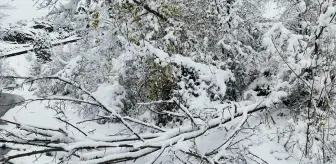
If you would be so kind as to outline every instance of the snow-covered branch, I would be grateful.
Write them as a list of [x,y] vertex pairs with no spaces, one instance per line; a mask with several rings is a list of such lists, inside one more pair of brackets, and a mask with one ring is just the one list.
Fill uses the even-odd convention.
[[[247,114],[259,111],[266,108],[265,103],[260,102],[254,104],[238,108],[236,113],[232,116],[228,115],[208,120],[206,124],[200,126],[196,129],[191,125],[165,130],[161,129],[162,132],[160,132],[148,135],[144,134],[138,134],[142,137],[135,136],[134,137],[122,136],[114,136],[102,138],[96,138],[92,137],[88,134],[82,137],[72,136],[73,140],[71,140],[66,143],[61,142],[65,139],[60,139],[58,143],[45,141],[45,147],[51,146],[50,150],[62,151],[79,150],[89,149],[96,150],[92,152],[80,153],[82,151],[77,151],[77,155],[82,159],[86,159],[81,163],[91,164],[111,162],[120,162],[133,160],[174,145],[180,142],[184,142],[201,136],[212,129],[229,122],[236,118],[243,116],[243,121],[247,119]],[[60,131],[56,129],[50,129],[35,127],[33,127],[39,129],[38,133],[34,134],[41,135],[48,134],[49,130],[55,131]],[[212,156],[210,155],[203,158],[212,164]],[[194,156],[198,154],[189,151],[184,153]],[[134,122],[138,122],[134,119],[128,117],[124,120],[131,120]],[[63,137],[68,138],[69,133],[63,133],[62,131]],[[21,142],[16,143],[24,145],[27,143]],[[112,154],[106,153],[110,151],[116,152]],[[9,157],[4,160],[12,159],[14,157]],[[29,130],[32,128],[26,128],[22,130]],[[21,124],[10,122],[12,123],[21,126]],[[32,140],[27,145],[35,142]],[[145,139],[145,142],[144,142],[139,138]],[[103,148],[108,150],[100,151]],[[36,143],[41,143],[41,141],[36,141]],[[40,151],[35,152],[35,154],[40,153]],[[49,136],[54,134],[52,132]],[[158,128],[157,126],[152,128]],[[58,138],[62,138],[60,135]],[[28,154],[34,154],[33,152]],[[231,133],[235,133],[235,131]],[[126,149],[119,149],[124,148]]]
[[43,80],[58,80],[64,83],[72,86],[78,89],[90,97],[93,101],[97,103],[101,108],[102,109],[107,112],[113,116],[117,117],[129,130],[143,141],[145,140],[141,138],[138,133],[136,133],[134,129],[126,122],[124,118],[113,109],[109,107],[102,102],[100,101],[88,91],[82,87],[82,86],[75,82],[69,79],[64,78],[56,76],[38,77],[24,77],[6,76],[0,76],[0,78],[19,79],[24,79],[26,80],[22,83],[33,83],[34,81]]

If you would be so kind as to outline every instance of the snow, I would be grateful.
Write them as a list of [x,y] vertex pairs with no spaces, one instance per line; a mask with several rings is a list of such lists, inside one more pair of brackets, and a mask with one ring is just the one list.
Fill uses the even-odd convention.
[[[89,102],[104,106],[110,112],[111,116],[116,116],[133,123],[109,123],[102,125],[92,121],[81,123],[83,119],[77,112],[77,107],[67,102],[68,107],[61,111],[69,117],[64,117],[59,112],[46,108],[52,103],[48,101],[35,101],[28,104],[15,107],[8,112],[2,118],[11,121],[19,122],[23,130],[33,130],[45,134],[52,140],[71,141],[71,143],[55,144],[49,145],[60,147],[67,151],[56,156],[60,157],[69,155],[74,149],[82,147],[106,147],[106,149],[100,149],[96,151],[83,151],[79,158],[70,159],[70,163],[94,164],[123,157],[133,159],[154,152],[147,161],[143,158],[133,162],[135,163],[150,163],[155,162],[157,156],[166,153],[165,148],[172,146],[173,150],[189,152],[191,143],[196,142],[196,149],[203,156],[213,150],[219,148],[214,158],[216,162],[222,157],[230,157],[228,149],[235,142],[242,138],[248,137],[242,141],[240,145],[247,147],[249,152],[272,164],[284,163],[295,164],[301,161],[300,147],[293,145],[293,155],[286,150],[286,140],[291,137],[300,144],[305,143],[305,134],[307,122],[301,121],[296,123],[289,117],[278,117],[279,113],[287,109],[281,109],[270,112],[276,123],[270,127],[258,113],[250,115],[248,113],[260,107],[272,107],[289,93],[279,90],[286,87],[290,84],[281,81],[277,84],[271,84],[266,77],[257,78],[248,88],[253,89],[260,85],[275,85],[270,95],[260,98],[256,98],[256,94],[252,91],[245,93],[247,98],[250,93],[255,99],[230,104],[217,101],[210,101],[207,94],[205,81],[218,87],[217,93],[224,96],[227,88],[225,83],[230,80],[234,80],[232,72],[228,70],[223,70],[211,65],[196,62],[190,58],[177,54],[169,54],[153,46],[150,42],[145,42],[146,50],[157,57],[156,62],[164,66],[170,63],[174,63],[194,70],[202,81],[198,91],[199,97],[192,97],[187,91],[181,96],[190,102],[188,107],[182,106],[178,114],[192,120],[197,125],[192,125],[186,121],[179,127],[168,129],[158,127],[147,122],[140,121],[150,117],[149,112],[143,114],[139,120],[129,117],[120,116],[122,105],[121,101],[125,96],[125,89],[117,82],[110,84],[100,84],[96,91],[92,93],[97,102]],[[263,41],[264,46],[268,48],[270,53],[277,53],[276,47],[285,45],[288,52],[295,53],[297,46],[301,44],[302,36],[294,35],[280,23],[276,23],[264,36]],[[19,76],[30,76],[27,66],[30,64],[25,55],[5,59]],[[65,63],[65,69],[56,74],[68,83],[73,83],[68,79],[69,75],[77,69],[77,64],[87,56],[82,54]],[[35,161],[35,156],[12,160],[16,163],[58,163],[57,159],[42,155],[39,161]],[[140,124],[156,129],[161,132],[153,133],[143,133],[139,135],[144,141],[137,140],[139,137],[129,132],[137,129],[136,124]],[[319,22],[321,26],[330,26],[330,16],[336,12],[334,7],[329,7],[326,13],[320,17]],[[20,95],[28,99],[38,98],[29,91],[29,86],[24,86],[20,89],[16,89],[12,93]],[[42,149],[35,147],[10,145],[21,149],[11,151],[8,155]],[[273,1],[265,5],[277,11],[275,15],[267,10],[265,17],[276,18],[281,11]],[[113,61],[117,70],[122,69],[122,62],[131,54],[126,54]],[[60,117],[83,130],[87,137],[76,129],[55,118]],[[174,32],[170,30],[165,37],[166,40],[176,40]],[[279,133],[291,128],[295,126],[295,135],[291,136],[287,133]],[[297,5],[302,13],[306,10],[306,5],[303,0]],[[137,105],[146,105],[163,103],[163,101],[142,102]],[[311,60],[305,60],[298,63],[302,67],[309,66]],[[1,128],[20,132],[12,125],[6,125]],[[129,126],[127,137],[118,135],[126,129],[124,125]],[[208,116],[202,115],[198,118],[192,117],[198,112],[203,114],[207,110]],[[228,49],[233,48],[221,41],[217,42]],[[55,131],[46,132],[38,128],[50,128]],[[28,135],[32,139],[43,139],[43,137]],[[182,81],[178,84],[183,88],[188,82]],[[0,43],[2,47],[10,48],[14,47]],[[69,99],[68,97],[52,97],[50,98]],[[134,152],[129,152],[127,148],[134,148]],[[318,90],[322,88],[322,82],[319,83]],[[257,124],[259,124],[257,128],[250,128]],[[290,58],[288,63],[293,63]],[[254,136],[248,136],[251,132]],[[237,134],[237,138],[231,137]],[[177,100],[167,100],[171,102]],[[242,115],[236,119],[237,115]],[[95,157],[103,157],[98,159]],[[189,141],[196,138],[194,141]]]
[[276,3],[278,2],[275,1],[270,1],[266,3],[264,7],[265,11],[263,16],[266,18],[273,19],[278,19],[282,16],[281,15],[285,10],[285,8],[279,8]]
[[[36,127],[51,127],[55,129],[67,129],[71,131],[72,134],[77,134],[80,136],[82,135],[76,129],[72,128],[61,122],[56,119],[55,116],[58,116],[57,112],[53,110],[45,108],[51,103],[47,101],[35,101],[25,105],[16,107],[7,112],[2,118],[3,119],[16,122],[20,122],[22,124],[21,129],[31,129],[28,125]],[[69,116],[70,116],[68,121],[77,126],[81,128],[86,132],[94,131],[91,133],[96,134],[90,137],[95,138],[103,138],[110,134],[118,133],[123,127],[118,124],[114,124],[109,126],[100,125],[94,122],[88,122],[80,124],[75,124],[83,120],[83,118],[79,116],[75,110],[77,108],[68,108],[64,112]],[[30,64],[27,60],[25,55],[21,55],[16,57],[10,58],[7,59],[13,69],[21,76],[29,76],[28,68],[27,70],[26,66]],[[35,99],[38,98],[32,94],[34,93],[29,91],[29,86],[23,86],[23,88],[14,90],[11,93],[23,96],[26,99]],[[107,90],[103,87],[97,92],[104,91],[108,96],[109,91],[120,91],[119,87],[113,86],[107,86]],[[34,161],[36,157],[26,157],[19,159],[13,160],[13,162],[18,163],[26,164],[27,163],[22,161]],[[54,161],[53,157],[49,157],[43,156],[37,163],[51,163]],[[61,140],[65,139],[62,134],[49,133],[48,135],[52,135],[51,140]],[[32,151],[37,149],[33,147],[24,146],[25,151]],[[88,142],[83,141],[76,144],[79,145],[83,145],[90,146],[90,142]],[[17,153],[23,153],[17,150],[13,150],[7,155],[11,155]],[[7,125],[4,129],[12,129],[16,127],[12,125]],[[77,146],[75,145],[70,145],[69,150]],[[101,95],[99,93],[98,96],[100,98]],[[113,137],[109,137],[109,139],[113,139]],[[56,97],[59,98],[65,98],[63,97]],[[70,134],[70,132],[66,133]]]
[[[50,103],[46,101],[37,101],[29,103],[25,106],[18,106],[12,109],[5,114],[2,118],[3,119],[11,121],[18,122],[18,120],[21,124],[30,125],[36,127],[52,127],[53,129],[57,129],[61,128],[65,130],[68,134],[72,134],[75,136],[83,136],[76,129],[72,128],[61,122],[56,119],[55,116],[58,116],[56,112],[50,109],[46,109],[46,106]],[[80,124],[75,124],[83,120],[74,110],[74,109],[68,108],[68,110],[64,111],[69,117],[69,122],[83,129],[84,129],[85,133],[94,130],[92,138],[100,138],[102,139],[109,134],[117,133],[123,128],[118,124],[108,126],[100,125],[94,122],[88,122]],[[70,150],[76,147],[81,146],[98,146],[104,143],[103,141],[94,143],[85,141],[81,141],[71,145],[67,145],[63,148]],[[31,98],[36,98],[31,92],[27,91],[28,85],[21,90],[16,90],[12,93],[24,96],[26,99]],[[67,139],[60,133],[56,134],[52,133],[48,133],[52,136],[51,140]],[[34,157],[24,157],[26,158],[13,160],[13,162],[32,161],[34,160]],[[42,160],[38,162],[49,162],[53,161],[53,157],[49,157],[43,156]],[[32,151],[36,148],[32,147],[23,147],[28,151]],[[9,154],[20,153],[13,149]],[[15,128],[15,126],[9,125],[4,128]],[[31,128],[27,126],[23,126],[20,128],[29,129]],[[112,146],[114,144],[108,144]]]
[[12,68],[14,69],[19,76],[24,76],[29,74],[29,63],[26,59],[26,57],[30,54],[23,54],[25,55],[20,55],[14,58],[8,58],[7,61]]
[[117,113],[121,113],[121,109],[123,105],[121,101],[124,97],[125,95],[125,91],[124,91],[122,86],[116,82],[116,83],[112,85],[104,84],[100,85],[97,90],[96,92],[92,93],[92,95],[105,104],[106,104],[111,108],[112,108],[116,109]]
[[305,4],[304,0],[301,0],[298,5],[299,10],[301,13],[305,12],[307,7],[306,6],[306,2]]
[[280,22],[278,22],[273,25],[271,29],[269,29],[267,33],[265,33],[262,41],[263,45],[269,49],[267,51],[271,53],[272,54],[277,53],[277,52],[276,48],[279,48],[277,47],[275,47],[274,42],[277,46],[281,47],[286,42],[283,40],[287,40],[291,34],[291,32]]
[[327,11],[324,13],[320,15],[318,22],[321,27],[329,26],[331,23],[333,16],[334,15],[336,11],[336,7],[332,6],[328,6]]
[[[69,134],[71,138],[75,138],[76,142],[65,145],[58,145],[69,151],[77,147],[88,146],[93,147],[106,146],[115,147],[115,149],[107,148],[109,149],[92,152],[86,152],[80,155],[80,159],[72,159],[71,163],[80,163],[95,164],[107,160],[112,160],[121,157],[126,157],[133,158],[156,151],[146,162],[153,160],[158,153],[165,152],[163,148],[173,145],[176,150],[188,151],[189,144],[188,140],[193,137],[198,135],[197,142],[200,150],[204,153],[212,150],[217,147],[219,143],[223,143],[227,139],[238,132],[242,126],[242,124],[247,118],[247,112],[253,110],[257,107],[268,103],[266,101],[258,102],[253,104],[246,102],[246,104],[237,104],[239,107],[237,112],[241,112],[244,115],[230,125],[235,127],[228,133],[223,129],[201,137],[201,135],[205,133],[211,128],[219,125],[224,121],[232,118],[232,114],[226,110],[219,118],[212,119],[202,126],[197,130],[193,131],[193,127],[189,125],[182,126],[175,129],[162,129],[162,132],[154,134],[144,134],[140,137],[145,138],[145,142],[139,142],[133,143],[134,147],[149,147],[133,153],[126,152],[117,154],[119,144],[111,142],[126,139],[120,136],[107,136],[119,133],[124,127],[120,124],[100,125],[94,122],[88,122],[81,124],[75,124],[84,120],[75,113],[75,108],[68,108],[64,111],[68,116],[67,121],[81,128],[85,133],[94,130],[87,139],[75,129],[70,127],[65,124],[60,122],[55,118],[56,112],[45,107],[49,102],[36,102],[30,103],[26,106],[18,106],[7,112],[3,119],[14,121],[19,121],[20,123],[40,127],[51,127],[55,129],[63,128]],[[251,147],[250,151],[270,163],[280,163],[284,162],[278,158],[284,159],[286,154],[279,144],[265,139],[259,138],[260,145]],[[117,84],[113,85],[102,84],[93,95],[102,102],[111,108],[117,105],[114,100],[116,100],[118,96],[122,95],[122,89]],[[212,68],[210,68],[186,59],[181,56],[176,55],[171,59],[175,62],[182,62],[183,64],[197,68],[205,74],[210,72]],[[15,90],[13,93],[21,95],[26,98],[37,98],[28,91],[28,85],[21,90]],[[209,77],[216,82],[222,82],[226,80],[230,77],[230,72],[219,72],[217,76],[223,79]],[[35,156],[12,160],[13,162],[25,164],[30,163],[35,160]],[[285,96],[285,93],[280,92],[270,96],[273,102],[279,101],[280,97]],[[53,163],[53,157],[48,157],[43,155],[39,163]],[[66,140],[71,139],[59,134],[50,133],[52,139],[59,139]],[[14,68],[23,76],[26,76],[23,65],[18,65]],[[225,147],[234,141],[227,143],[217,156],[225,155]],[[25,146],[26,151],[38,150],[37,148]],[[261,136],[272,132],[266,128],[260,135]],[[288,159],[286,162],[295,164],[297,160]],[[23,151],[12,150],[9,155],[21,152]],[[19,62],[27,64],[24,57]],[[59,156],[66,156],[67,153],[59,153]],[[136,139],[137,137],[133,135],[129,139]],[[93,159],[98,156],[104,157],[100,159]],[[189,115],[193,115],[186,110],[184,111]],[[26,125],[21,128],[30,129]],[[10,125],[5,128],[15,128]],[[138,163],[144,162],[141,159]],[[160,147],[158,148],[149,148],[151,147]],[[226,134],[225,138],[221,137]]]
[[[240,128],[241,130],[242,125],[247,121],[248,115],[247,115],[249,111],[247,110],[249,109],[243,109],[243,113],[242,117],[240,121],[236,127],[226,138],[227,138],[225,142],[224,142],[225,144],[220,146],[219,148],[219,152],[214,156],[214,160],[218,162],[220,158],[225,157],[227,148],[231,142],[230,141],[232,140],[233,136],[237,133]],[[231,116],[231,120],[235,119],[233,118],[235,117]]]
[[[209,66],[205,64],[195,62],[191,59],[187,57],[183,57],[182,55],[173,55],[170,59],[170,61],[177,64],[181,64],[181,65],[186,67],[187,68],[194,68],[194,70],[198,73],[201,80],[208,81],[215,85],[219,87],[219,93],[223,95],[224,95],[226,91],[226,87],[225,82],[226,82],[231,79],[232,80],[234,80],[232,72],[228,70],[222,70],[217,68],[213,66]],[[179,84],[182,85],[184,84]]]
[[79,55],[75,57],[68,62],[67,63],[67,64],[64,69],[57,73],[56,72],[56,76],[67,78],[71,78],[73,73],[77,73],[79,68],[78,67],[79,63],[83,60],[83,57]]

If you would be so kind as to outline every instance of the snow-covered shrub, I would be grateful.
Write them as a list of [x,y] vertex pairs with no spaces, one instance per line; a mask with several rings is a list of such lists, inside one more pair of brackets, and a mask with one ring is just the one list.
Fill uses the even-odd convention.
[[[119,79],[119,83],[125,88],[126,92],[126,99],[124,99],[125,106],[126,108],[122,111],[126,115],[130,115],[135,116],[140,114],[144,114],[147,109],[145,108],[151,108],[158,113],[165,111],[171,111],[171,112],[176,110],[176,106],[173,102],[169,102],[157,104],[153,104],[149,107],[139,105],[139,103],[147,103],[159,101],[167,101],[172,100],[173,96],[173,91],[176,84],[172,65],[170,64],[163,66],[155,62],[155,58],[149,55],[149,56],[136,57],[135,59],[130,60],[126,62],[125,68],[125,73],[120,75]],[[153,119],[157,121],[157,124],[166,125],[169,118],[161,118],[167,115],[160,115]]]
[[14,29],[14,28],[7,31],[2,34],[1,39],[5,41],[10,42],[21,44],[25,44],[34,42],[34,34],[32,32],[28,31],[23,31],[20,29]]
[[36,36],[38,37],[34,40],[34,52],[36,55],[38,61],[43,63],[50,62],[52,59],[52,48],[51,41],[48,35],[49,34],[43,33]]
[[[335,38],[335,31],[333,25],[331,25],[332,19],[336,13],[334,4],[330,1],[325,1],[320,4],[316,1],[302,0],[298,3],[294,4],[293,8],[288,8],[286,16],[289,19],[285,19],[281,22],[274,24],[272,28],[264,35],[263,43],[266,48],[266,52],[270,55],[269,59],[276,61],[283,61],[277,65],[278,69],[273,69],[278,76],[277,81],[286,82],[286,87],[285,91],[290,95],[282,102],[289,108],[293,118],[297,122],[304,120],[306,133],[301,136],[306,138],[305,144],[302,149],[305,155],[316,156],[320,155],[314,147],[318,145],[321,140],[314,141],[314,137],[325,128],[326,121],[334,117],[333,111],[334,107],[334,97],[335,93],[334,84],[335,83],[333,70],[335,69],[335,59],[333,54],[335,50],[335,43],[331,38]],[[320,148],[323,152],[323,159],[326,160],[328,155],[325,154],[325,145]],[[321,142],[327,142],[323,138]]]

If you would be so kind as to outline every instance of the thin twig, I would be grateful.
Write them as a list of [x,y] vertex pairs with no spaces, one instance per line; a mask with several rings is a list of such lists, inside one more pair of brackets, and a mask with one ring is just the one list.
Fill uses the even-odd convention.
[[83,135],[88,136],[88,135],[77,127],[70,123],[66,121],[61,119],[62,118],[57,117],[55,118],[69,125],[77,130],[83,134]]
[[8,162],[8,161],[16,158],[20,158],[22,157],[34,155],[44,153],[50,152],[65,151],[64,149],[60,148],[52,148],[48,149],[41,150],[35,151],[33,151],[25,153],[18,154],[6,157],[0,161],[4,162]]

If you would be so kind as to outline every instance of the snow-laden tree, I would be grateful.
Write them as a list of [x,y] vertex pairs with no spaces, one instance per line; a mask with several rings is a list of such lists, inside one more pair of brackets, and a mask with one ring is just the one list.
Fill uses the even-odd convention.
[[[135,160],[148,155],[152,158],[146,162],[155,163],[162,154],[169,154],[174,157],[165,160],[173,162],[180,156],[188,158],[191,163],[202,161],[209,163],[251,163],[256,156],[248,149],[256,143],[242,144],[240,142],[258,134],[258,128],[262,134],[262,125],[252,128],[255,122],[272,119],[274,114],[287,120],[282,127],[276,127],[278,142],[292,158],[298,161],[310,159],[316,163],[326,163],[335,160],[332,155],[335,149],[332,129],[334,116],[335,74],[335,3],[330,0],[318,0],[279,1],[278,6],[286,9],[280,18],[269,20],[263,16],[262,5],[269,1],[227,0],[155,0],[123,0],[115,1],[71,0],[63,4],[55,0],[45,0],[38,3],[42,7],[53,7],[48,17],[57,28],[74,30],[83,39],[74,44],[53,49],[53,60],[47,63],[35,62],[31,69],[32,77],[6,77],[25,79],[24,83],[32,84],[40,98],[28,101],[51,100],[73,102],[72,106],[89,121],[97,121],[106,125],[113,124],[123,125],[127,131],[121,131],[119,136],[109,136],[101,138],[83,131],[65,120],[60,119],[76,129],[81,136],[76,135],[64,129],[25,126],[19,123],[7,122],[21,127],[21,131],[13,130],[10,136],[15,138],[5,138],[3,142],[10,142],[21,145],[31,145],[45,148],[38,151],[23,153],[22,156],[49,152],[63,152],[56,155],[63,163],[68,160],[83,163],[114,163]],[[213,149],[198,150],[198,139],[213,135],[218,131],[222,132],[221,142]],[[260,118],[251,122],[249,115],[262,110]],[[63,117],[68,118],[56,104],[53,108]],[[239,133],[245,129],[252,129],[253,132]],[[9,156],[7,160],[22,157],[18,156]],[[23,135],[29,142],[21,139]],[[232,127],[227,130],[226,125]]]
[[52,52],[51,48],[52,48],[50,37],[49,39],[48,34],[42,33],[41,35],[41,32],[36,40],[35,38],[34,49],[34,53],[35,53],[38,60],[38,61],[43,63],[51,61]]
[[[292,7],[285,11],[284,17],[269,30],[264,36],[264,44],[267,48],[266,54],[270,55],[270,61],[278,62],[281,61],[275,70],[282,88],[290,94],[285,102],[291,110],[294,119],[300,122],[305,122],[306,126],[305,139],[302,143],[303,147],[301,149],[306,156],[311,156],[316,158],[322,154],[324,163],[330,161],[331,152],[334,148],[327,148],[326,144],[330,144],[334,141],[329,142],[325,138],[325,133],[326,125],[330,118],[334,118],[334,101],[335,91],[334,87],[335,79],[335,60],[334,55],[335,47],[335,32],[334,19],[336,14],[334,1],[301,1],[287,3]],[[317,153],[313,150],[315,145],[323,144],[320,149],[322,153]],[[328,127],[333,126],[328,123]]]
[[[229,91],[227,96],[221,98],[235,101],[242,100],[242,95],[244,90],[259,74],[257,66],[259,57],[257,50],[260,46],[260,36],[257,34],[264,30],[257,26],[254,21],[263,20],[262,13],[258,7],[259,3],[251,3],[247,1],[231,1],[228,3],[225,1],[195,1],[191,2],[179,1],[172,3],[163,1],[143,3],[138,1],[130,2],[126,1],[116,2],[103,2],[95,4],[92,1],[89,8],[86,2],[74,1],[66,5],[60,5],[52,14],[58,13],[62,11],[63,15],[70,15],[61,21],[78,21],[81,27],[86,27],[85,31],[89,31],[84,37],[86,38],[84,47],[91,49],[95,47],[93,51],[106,51],[106,55],[97,54],[93,55],[109,60],[120,56],[120,50],[124,50],[128,51],[130,43],[137,46],[146,48],[147,44],[157,47],[162,47],[163,50],[171,55],[178,54],[189,57],[196,61],[210,64],[222,69],[232,70],[236,76],[235,80],[231,79]],[[145,77],[146,73],[151,73],[151,69],[158,69],[157,65],[148,67],[156,56],[145,59],[139,55],[134,55],[133,61],[133,66],[128,68],[124,67],[129,73],[131,79],[141,80],[142,78],[133,78],[132,69],[139,76]],[[136,85],[140,83],[148,83],[145,81],[131,81],[127,82],[127,77],[123,77],[121,83],[129,83],[124,85]],[[100,71],[94,70],[96,72],[105,72],[113,69],[111,65],[107,65],[107,67]],[[205,3],[211,4],[206,9],[201,5]],[[130,93],[138,91],[128,91],[130,96],[138,93]],[[125,88],[131,89],[133,86],[129,86]],[[247,10],[252,7],[256,10]],[[247,35],[238,35],[242,32]],[[75,9],[69,9],[72,5]],[[107,40],[113,41],[107,44]],[[72,23],[74,27],[78,24]],[[80,27],[79,31],[84,32]],[[143,73],[139,74],[140,69]],[[140,64],[144,62],[149,64]],[[180,69],[189,69],[180,67]],[[141,63],[135,64],[136,61]],[[189,73],[193,73],[191,69]]]

